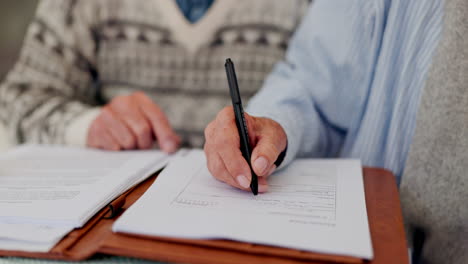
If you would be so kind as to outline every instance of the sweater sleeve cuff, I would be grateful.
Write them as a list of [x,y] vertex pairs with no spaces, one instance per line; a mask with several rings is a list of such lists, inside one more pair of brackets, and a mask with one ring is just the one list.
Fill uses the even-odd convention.
[[97,118],[101,111],[101,108],[92,108],[79,115],[72,121],[69,124],[65,131],[65,144],[73,146],[84,147],[87,145],[87,139],[88,131],[93,121]]

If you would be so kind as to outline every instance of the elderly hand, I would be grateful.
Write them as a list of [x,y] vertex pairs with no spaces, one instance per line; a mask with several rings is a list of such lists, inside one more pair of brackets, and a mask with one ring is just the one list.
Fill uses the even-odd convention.
[[141,92],[136,92],[127,96],[119,96],[115,98],[103,108],[99,116],[93,121],[88,132],[87,141],[87,146],[109,150],[113,150],[146,149],[151,148],[155,140],[156,140],[163,151],[170,153],[176,151],[180,143],[180,139],[172,129],[167,118],[163,112],[151,99]]
[[[237,188],[245,190],[249,190],[251,178],[251,172],[249,167],[240,150],[240,140],[236,126],[234,113],[232,107],[226,107],[217,115],[216,119],[209,124],[205,130],[205,135],[206,141],[204,149],[207,159],[208,169],[215,178]],[[265,192],[269,189],[266,179],[276,168],[275,162],[280,154],[285,150],[287,143],[287,137],[283,128],[276,122],[271,119],[251,116],[244,112],[249,135],[249,139],[253,149],[251,157],[251,162],[254,172],[257,174],[259,182],[259,192]]]

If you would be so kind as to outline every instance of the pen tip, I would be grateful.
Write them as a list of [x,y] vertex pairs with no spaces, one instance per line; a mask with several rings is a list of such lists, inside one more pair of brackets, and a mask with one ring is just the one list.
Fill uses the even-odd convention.
[[256,195],[258,194],[258,183],[253,181],[252,180],[250,187],[253,194]]

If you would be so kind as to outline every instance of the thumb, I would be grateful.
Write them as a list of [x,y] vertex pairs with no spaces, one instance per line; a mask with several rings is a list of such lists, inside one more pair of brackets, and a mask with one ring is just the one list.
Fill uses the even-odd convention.
[[286,147],[287,141],[286,135],[282,127],[276,122],[272,120],[268,119],[261,123],[260,130],[256,134],[257,139],[257,143],[253,150],[251,160],[252,167],[255,173],[259,176],[267,176],[272,167],[280,154],[283,152]]

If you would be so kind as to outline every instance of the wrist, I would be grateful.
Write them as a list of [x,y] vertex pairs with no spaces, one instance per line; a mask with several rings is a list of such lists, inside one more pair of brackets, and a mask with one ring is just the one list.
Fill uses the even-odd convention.
[[79,115],[71,122],[69,124],[65,132],[65,144],[73,146],[85,147],[87,144],[88,131],[93,121],[97,118],[100,113],[101,109],[99,108],[92,108]]

